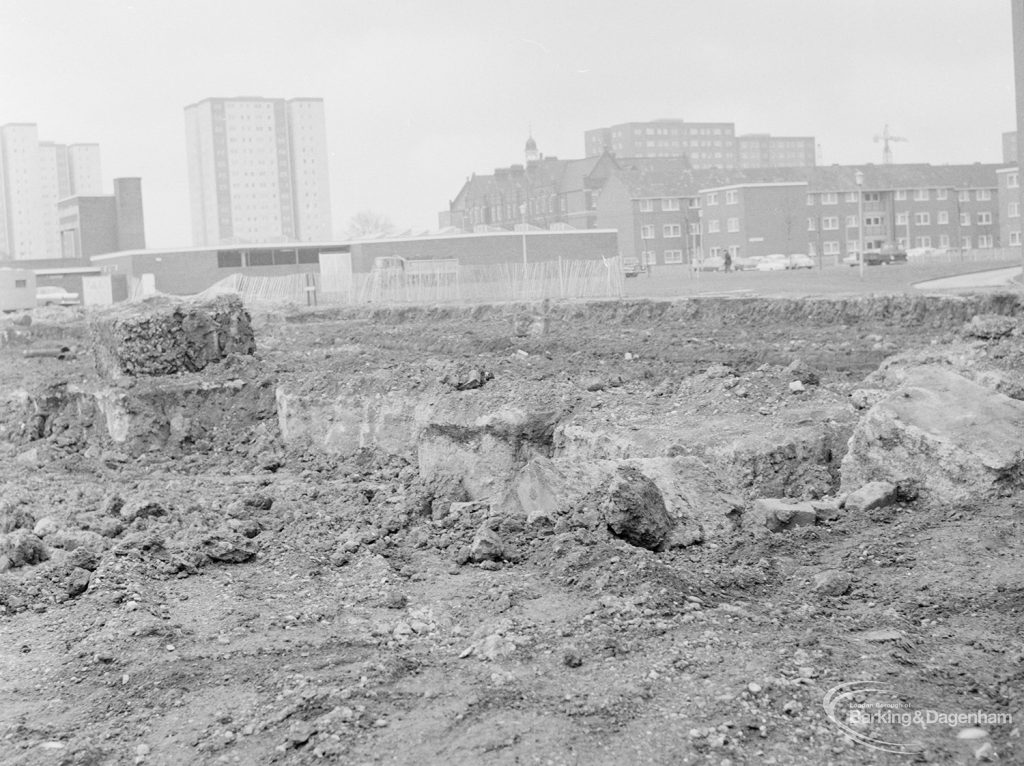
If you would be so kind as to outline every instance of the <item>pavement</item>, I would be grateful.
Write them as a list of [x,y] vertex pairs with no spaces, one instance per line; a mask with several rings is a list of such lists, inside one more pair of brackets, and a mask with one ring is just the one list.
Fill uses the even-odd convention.
[[914,285],[915,289],[924,290],[957,289],[984,287],[997,287],[1012,284],[1014,279],[1022,274],[1022,266],[983,271],[921,282]]

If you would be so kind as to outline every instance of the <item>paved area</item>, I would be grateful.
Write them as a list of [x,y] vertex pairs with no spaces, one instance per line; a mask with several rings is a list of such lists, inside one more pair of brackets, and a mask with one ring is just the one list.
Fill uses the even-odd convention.
[[1012,283],[1013,279],[1022,273],[1022,267],[1016,267],[984,271],[921,282],[913,285],[920,290],[959,289],[981,287],[996,287]]

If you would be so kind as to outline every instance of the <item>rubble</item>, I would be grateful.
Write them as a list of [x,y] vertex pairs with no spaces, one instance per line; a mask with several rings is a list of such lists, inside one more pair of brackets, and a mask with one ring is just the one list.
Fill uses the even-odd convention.
[[817,519],[817,512],[811,502],[795,502],[790,500],[775,498],[761,498],[754,502],[749,512],[743,514],[743,526],[756,531],[764,528],[771,532],[780,532],[804,526],[813,526]]
[[866,511],[884,507],[893,504],[897,498],[897,488],[894,484],[882,481],[870,482],[850,493],[845,500],[844,506],[847,511]]
[[[872,444],[878,462],[866,463],[861,422],[909,386],[954,373],[991,394],[1020,376],[1019,335],[946,343],[973,314],[1014,309],[991,298],[771,300],[737,299],[552,305],[547,334],[510,340],[509,325],[522,306],[301,310],[260,317],[260,358],[233,358],[174,376],[99,379],[87,360],[25,360],[17,348],[0,352],[0,523],[4,534],[36,539],[49,558],[0,572],[0,626],[9,646],[0,685],[5,747],[26,763],[53,749],[67,762],[183,762],[487,760],[617,763],[684,760],[810,764],[864,760],[822,712],[822,695],[878,667],[902,697],[954,710],[1012,709],[1020,697],[1000,669],[1020,625],[1014,610],[1019,492],[1012,473],[985,466],[953,475],[968,488],[978,471],[987,481],[974,499],[946,505],[927,493],[936,466],[912,473],[951,445],[981,458],[1010,453],[1008,433],[985,418],[1015,412],[962,386],[935,397],[948,435]],[[1020,761],[1014,734],[999,725],[981,756]],[[454,367],[495,373],[485,385],[460,389],[442,379]],[[942,727],[917,734],[942,760],[951,739]],[[970,685],[920,670],[944,656]],[[28,365],[61,369],[66,387],[35,379]],[[903,514],[869,508],[894,488]],[[608,383],[598,391],[580,384],[590,375]],[[890,486],[865,499],[875,480]],[[977,440],[991,430],[1001,445]],[[883,364],[890,349],[910,349]],[[31,465],[14,461],[31,448]]]
[[585,513],[591,507],[595,508],[612,534],[635,546],[656,550],[665,543],[674,524],[666,509],[664,500],[656,484],[633,466],[618,466],[613,475],[580,501],[579,512]]
[[1024,404],[972,382],[952,371],[934,368],[920,368],[906,373],[903,385],[870,409],[858,422],[842,462],[842,485],[847,491],[873,481],[886,481],[900,488],[908,488],[937,503],[957,503],[967,501],[1003,488],[1010,489],[1024,485],[1024,445],[1019,437],[1024,431]]
[[963,330],[965,336],[989,340],[1001,338],[1009,335],[1015,331],[1019,325],[1018,321],[1013,317],[997,314],[979,314],[972,317]]
[[227,295],[218,297],[206,303],[158,297],[139,303],[120,305],[94,317],[90,325],[90,339],[98,371],[105,377],[116,378],[123,375],[170,375],[182,372],[196,372],[233,354],[250,355],[255,352],[255,342],[250,317],[237,296]]
[[36,565],[49,559],[50,555],[44,542],[34,534],[23,529],[17,529],[8,533],[0,534],[0,572],[8,569]]

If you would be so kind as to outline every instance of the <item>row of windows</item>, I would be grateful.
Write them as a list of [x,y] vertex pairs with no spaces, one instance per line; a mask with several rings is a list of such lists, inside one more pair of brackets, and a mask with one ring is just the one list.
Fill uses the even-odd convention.
[[[931,201],[933,191],[935,200],[947,200],[949,190],[944,188],[934,189],[921,188],[912,190],[913,201]],[[819,202],[823,205],[831,205],[838,204],[839,196],[838,192],[807,193],[807,205],[812,206]],[[992,189],[975,189],[974,194],[975,201],[991,201]],[[903,189],[894,190],[895,201],[906,201],[911,190]],[[845,202],[856,203],[858,198],[858,191],[849,191],[844,193]],[[958,195],[958,201],[967,202],[971,200],[971,190],[959,190]],[[864,201],[880,201],[880,194],[876,192],[864,192]]]
[[[728,128],[724,129],[720,127],[710,128],[706,128],[690,127],[686,128],[672,127],[660,127],[658,128],[649,127],[645,128],[633,128],[633,135],[640,136],[645,135],[660,135],[664,136],[673,135],[732,135],[732,130]],[[612,130],[613,137],[619,137],[623,134],[623,130]]]
[[[664,198],[660,200],[660,210],[666,212],[679,211],[681,204],[680,199],[676,198]],[[639,202],[639,212],[653,212],[655,202],[651,199],[641,199]],[[694,200],[690,200],[689,207],[694,207]]]
[[218,268],[240,268],[244,266],[257,266],[311,264],[319,264],[319,250],[315,248],[283,248],[277,249],[242,250],[218,250],[217,255]]
[[[833,240],[822,242],[822,251],[824,255],[840,255],[840,241]],[[994,239],[992,235],[978,235],[975,246],[979,249],[991,249],[994,245]],[[922,235],[913,238],[913,247],[918,248],[933,247],[933,242],[932,236]],[[847,252],[857,252],[859,248],[859,240],[849,238],[846,242]],[[963,236],[960,240],[960,248],[967,250],[972,249],[972,236]],[[938,239],[938,246],[947,249],[950,245],[950,236],[943,234]],[[1010,232],[1010,244],[1020,244],[1020,232]],[[908,240],[904,237],[898,237],[897,246],[904,249],[908,247]],[[817,255],[817,249],[814,242],[808,243],[809,253],[812,257]],[[867,249],[871,249],[870,242]]]
[[[666,224],[662,226],[662,236],[665,238],[678,238],[682,236],[682,228],[680,224]],[[641,239],[655,239],[655,226],[651,225],[645,225],[641,227]]]
[[[821,230],[839,230],[839,216],[825,216],[820,218]],[[914,224],[920,226],[931,225],[931,213],[923,211],[914,213]],[[975,218],[977,225],[992,225],[992,212],[983,211],[976,213]],[[865,216],[863,224],[867,227],[879,227],[883,225],[883,218],[879,216]],[[937,224],[942,225],[949,225],[949,211],[938,211],[937,216]],[[901,212],[896,215],[896,225],[907,225],[909,220],[909,212]],[[847,215],[844,220],[847,228],[858,227],[858,220],[856,215]],[[965,212],[960,214],[960,225],[965,226],[971,225],[971,214]],[[1019,203],[1010,203],[1009,210],[1009,217],[1019,217]],[[817,231],[818,218],[808,218],[808,231]]]
[[[729,205],[738,203],[738,190],[727,190],[724,195],[725,199],[725,204]],[[718,204],[718,192],[711,192],[706,195],[706,204],[709,206],[713,206]]]
[[[739,232],[739,218],[734,217],[726,219],[726,230],[729,232]],[[721,222],[717,219],[712,219],[707,222],[707,233],[719,233],[721,230]]]
[[[678,249],[663,250],[663,258],[662,262],[666,264],[680,264],[684,262],[684,254],[682,250]],[[645,264],[652,264],[657,262],[657,251],[649,250],[645,250],[640,253],[641,262]]]

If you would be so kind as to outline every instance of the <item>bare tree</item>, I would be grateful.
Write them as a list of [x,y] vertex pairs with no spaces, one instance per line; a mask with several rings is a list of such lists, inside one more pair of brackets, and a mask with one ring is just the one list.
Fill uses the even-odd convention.
[[347,237],[354,239],[371,237],[381,235],[389,235],[395,233],[396,228],[392,222],[386,215],[370,210],[365,210],[359,212],[349,219],[346,229]]

